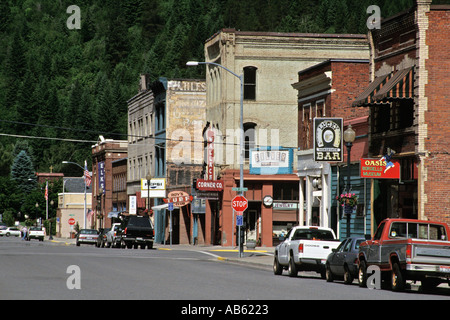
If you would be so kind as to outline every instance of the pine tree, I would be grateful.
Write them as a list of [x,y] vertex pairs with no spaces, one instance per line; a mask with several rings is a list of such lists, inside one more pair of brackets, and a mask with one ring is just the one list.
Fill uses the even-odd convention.
[[18,185],[19,190],[26,193],[31,191],[35,186],[36,181],[36,177],[34,173],[33,164],[31,159],[25,150],[22,150],[15,158],[11,167],[11,179],[15,181]]

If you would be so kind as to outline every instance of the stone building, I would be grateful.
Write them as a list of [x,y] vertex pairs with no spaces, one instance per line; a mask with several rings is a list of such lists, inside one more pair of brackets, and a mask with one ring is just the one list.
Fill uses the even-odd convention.
[[[202,131],[205,124],[205,81],[193,79],[168,79],[161,77],[157,80],[150,83],[146,76],[141,76],[141,85],[139,93],[128,101],[128,126],[129,138],[127,190],[128,196],[136,197],[138,213],[146,208],[153,208],[153,216],[155,224],[155,241],[161,243],[168,239],[169,234],[168,207],[164,200],[173,191],[183,191],[190,194],[193,179],[199,177],[203,167],[203,148]],[[193,239],[193,226],[202,218],[191,212],[191,207],[188,205],[180,208],[176,207],[172,214],[172,237],[173,243],[191,243]],[[164,181],[164,188],[163,193],[148,192],[146,188],[147,178],[151,178],[151,184],[158,179]]]
[[[245,136],[244,188],[249,188],[244,194],[249,201],[249,206],[244,215],[246,234],[246,239],[254,239],[264,246],[271,246],[278,240],[278,234],[299,222],[299,178],[297,174],[297,157],[293,155],[298,146],[298,110],[297,93],[290,85],[297,81],[298,71],[332,58],[339,59],[367,59],[369,55],[366,35],[330,34],[307,34],[239,31],[232,29],[223,29],[205,42],[205,61],[219,64],[244,78],[243,101],[243,117]],[[207,95],[206,119],[215,132],[214,157],[215,171],[212,178],[224,180],[224,189],[219,198],[207,200],[206,210],[206,242],[228,246],[235,244],[235,223],[230,201],[238,193],[232,189],[239,186],[239,156],[240,82],[237,77],[217,66],[207,65],[206,79]],[[273,199],[273,204],[263,205],[263,198]]]

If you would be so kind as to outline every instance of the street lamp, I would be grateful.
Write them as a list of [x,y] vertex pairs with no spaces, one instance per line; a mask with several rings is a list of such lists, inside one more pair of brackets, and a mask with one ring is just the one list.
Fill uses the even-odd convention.
[[[239,195],[243,196],[244,190],[243,174],[244,156],[245,151],[244,146],[244,138],[243,115],[243,101],[244,79],[244,74],[239,75],[220,64],[212,62],[207,62],[189,61],[185,64],[188,66],[197,66],[201,64],[217,66],[225,70],[230,73],[236,77],[240,80],[240,180],[239,187],[238,191]],[[239,257],[242,257],[242,247],[239,243]],[[240,225],[238,230],[239,234],[243,231]]]
[[[344,136],[343,138],[347,148],[347,184],[346,188],[348,193],[350,193],[351,185],[350,179],[351,177],[350,159],[351,151],[352,146],[355,139],[355,132],[352,128],[351,124],[349,124],[347,129],[344,132]],[[350,237],[350,228],[351,212],[346,212],[347,218],[347,237]]]
[[[86,200],[86,196],[87,190],[86,181],[84,184],[84,211],[83,215],[84,223],[84,229],[86,229],[86,207],[87,209]],[[62,161],[63,164],[73,164],[81,168],[83,171],[84,173],[84,168],[80,165],[78,163],[67,161]]]

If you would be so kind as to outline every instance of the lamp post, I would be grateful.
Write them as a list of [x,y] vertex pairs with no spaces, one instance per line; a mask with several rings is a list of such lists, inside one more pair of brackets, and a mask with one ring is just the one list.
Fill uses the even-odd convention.
[[147,192],[148,190],[147,199],[147,214],[149,217],[150,213],[150,185],[152,177],[151,173],[150,172],[146,175],[147,183]]
[[[84,211],[83,215],[84,223],[84,229],[86,229],[86,207],[87,209],[86,200],[86,196],[87,190],[86,181],[84,184]],[[82,169],[84,173],[84,168],[80,165],[74,162],[66,161],[62,161],[63,164],[72,164],[76,165]]]
[[[240,170],[239,189],[238,194],[242,196],[244,195],[243,169],[244,161],[244,151],[245,153],[244,144],[244,138],[243,115],[243,102],[244,80],[244,74],[239,75],[220,64],[212,62],[207,62],[189,61],[185,64],[188,66],[197,66],[201,64],[217,66],[227,71],[240,80]],[[239,257],[242,257],[242,247],[239,243]],[[242,232],[240,225],[238,232]]]
[[[355,139],[355,132],[352,128],[351,124],[349,124],[347,129],[344,132],[344,136],[343,138],[347,148],[347,183],[346,188],[348,193],[350,193],[351,185],[350,178],[351,180],[351,170],[350,165],[351,161],[350,160],[351,150],[353,143]],[[346,212],[347,218],[347,237],[350,237],[350,230],[351,212]]]

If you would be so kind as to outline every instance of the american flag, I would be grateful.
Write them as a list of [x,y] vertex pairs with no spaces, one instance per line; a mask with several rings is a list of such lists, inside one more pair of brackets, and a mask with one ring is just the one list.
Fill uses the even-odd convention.
[[87,166],[87,162],[85,160],[84,176],[86,186],[89,187],[91,183],[91,177],[88,170]]
[[45,195],[44,195],[46,200],[48,200],[48,180],[46,183],[45,191]]

